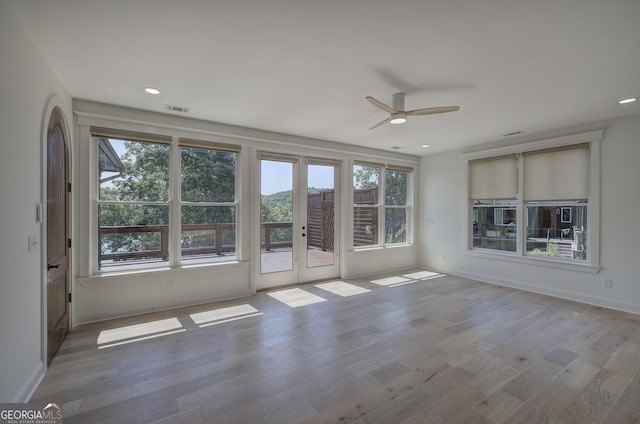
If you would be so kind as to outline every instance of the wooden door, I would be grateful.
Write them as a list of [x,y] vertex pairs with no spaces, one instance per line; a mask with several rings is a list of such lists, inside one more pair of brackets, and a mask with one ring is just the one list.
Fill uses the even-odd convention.
[[70,188],[68,166],[68,156],[65,135],[64,121],[59,108],[54,108],[49,121],[47,140],[47,307],[48,339],[48,364],[52,360],[68,331],[69,325],[69,289],[68,285],[69,245],[69,194]]

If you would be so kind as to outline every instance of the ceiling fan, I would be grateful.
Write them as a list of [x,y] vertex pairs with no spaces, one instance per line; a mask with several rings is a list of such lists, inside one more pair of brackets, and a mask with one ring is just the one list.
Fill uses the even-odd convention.
[[377,128],[387,123],[396,124],[401,124],[406,122],[408,116],[426,115],[458,111],[461,107],[455,106],[438,107],[417,109],[408,111],[404,110],[404,93],[397,93],[392,96],[392,100],[393,108],[370,96],[365,97],[369,102],[376,107],[391,114],[388,118],[370,128],[370,130]]

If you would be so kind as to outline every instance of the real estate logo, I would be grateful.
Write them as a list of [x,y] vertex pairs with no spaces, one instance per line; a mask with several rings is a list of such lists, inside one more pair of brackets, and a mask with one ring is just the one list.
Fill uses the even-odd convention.
[[0,403],[0,424],[63,424],[63,416],[62,409],[55,403]]

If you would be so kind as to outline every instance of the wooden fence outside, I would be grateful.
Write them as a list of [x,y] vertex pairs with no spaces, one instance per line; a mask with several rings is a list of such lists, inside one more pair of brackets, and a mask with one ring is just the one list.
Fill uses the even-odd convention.
[[334,250],[334,190],[327,190],[312,194],[307,195],[307,228],[308,246],[315,247],[325,251],[330,250]]
[[354,189],[354,196],[353,237],[354,246],[365,246],[378,244],[378,206],[374,206],[378,204],[378,188],[366,188],[364,189]]

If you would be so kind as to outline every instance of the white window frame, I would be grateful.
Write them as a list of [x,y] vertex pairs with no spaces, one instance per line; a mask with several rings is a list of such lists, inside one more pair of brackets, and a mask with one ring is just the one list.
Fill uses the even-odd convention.
[[[233,264],[240,262],[241,207],[239,197],[241,150],[240,146],[221,143],[159,134],[155,134],[159,138],[170,138],[170,142],[163,142],[169,149],[169,162],[168,166],[169,182],[169,201],[164,203],[156,202],[128,202],[136,204],[158,204],[167,205],[169,209],[169,261],[145,264],[133,263],[119,268],[99,269],[98,234],[98,204],[108,204],[113,202],[99,202],[98,138],[106,138],[94,134],[89,126],[85,126],[90,143],[89,149],[91,174],[90,191],[91,203],[89,221],[91,228],[91,242],[89,255],[90,271],[92,275],[102,275],[135,273],[165,269],[190,268],[211,265]],[[181,208],[184,203],[188,205],[193,203],[181,201],[181,147],[192,147],[210,150],[219,150],[232,149],[236,155],[235,168],[235,198],[233,203],[223,203],[207,202],[196,205],[201,206],[235,206],[236,212],[235,245],[236,255],[228,260],[182,260],[180,239],[182,230],[181,219]],[[111,138],[133,141],[146,141],[142,139],[137,139],[136,134],[145,134],[134,131],[107,128],[105,131],[118,135]],[[153,142],[154,134],[150,133],[150,138],[149,142]]]
[[[402,166],[398,166],[391,164],[377,163],[355,160],[350,162],[350,228],[349,243],[352,250],[357,251],[386,248],[393,248],[401,246],[408,246],[413,244],[414,236],[413,213],[413,181],[415,169],[411,167]],[[354,187],[353,182],[354,166],[378,167],[378,203],[374,205],[356,206],[354,202]],[[354,210],[358,207],[377,208],[378,214],[378,226],[377,231],[378,243],[370,245],[356,246],[354,244],[353,230],[354,226]],[[386,205],[386,169],[390,169],[407,172],[406,199],[406,205]],[[386,220],[385,214],[387,208],[406,209],[406,242],[398,243],[386,243],[386,230],[385,226]]]
[[[523,143],[503,147],[464,153],[460,156],[465,162],[467,176],[464,203],[466,212],[464,216],[463,229],[463,243],[465,255],[494,259],[592,273],[597,273],[600,269],[600,144],[603,139],[603,129],[589,132]],[[589,199],[587,205],[588,222],[587,235],[587,259],[582,262],[562,260],[542,256],[528,255],[522,245],[526,242],[526,237],[522,236],[526,231],[525,203],[521,194],[523,190],[523,179],[522,154],[527,152],[575,145],[590,143]],[[470,227],[473,210],[469,197],[470,182],[469,175],[469,161],[501,156],[510,154],[518,154],[518,182],[517,225],[518,243],[516,252],[506,252],[473,248],[472,231]]]
[[[178,206],[177,211],[173,214],[174,220],[171,221],[175,230],[175,234],[172,233],[175,244],[174,250],[176,253],[173,257],[173,265],[187,267],[193,265],[221,264],[237,262],[240,253],[238,243],[240,209],[239,198],[239,176],[240,148],[234,146],[217,143],[207,143],[202,141],[185,138],[175,138],[172,147],[175,152],[173,162],[177,162],[174,173],[170,173],[170,185],[175,180],[174,196],[175,202]],[[235,255],[225,260],[210,260],[195,258],[182,258],[181,243],[182,229],[181,214],[183,206],[220,207],[235,207],[235,224],[234,235],[235,239],[234,243]],[[190,148],[215,151],[226,151],[235,154],[235,165],[234,198],[234,202],[195,202],[183,201],[182,197],[181,182],[182,163],[181,162],[181,148]],[[172,179],[172,175],[176,175],[176,177]]]

